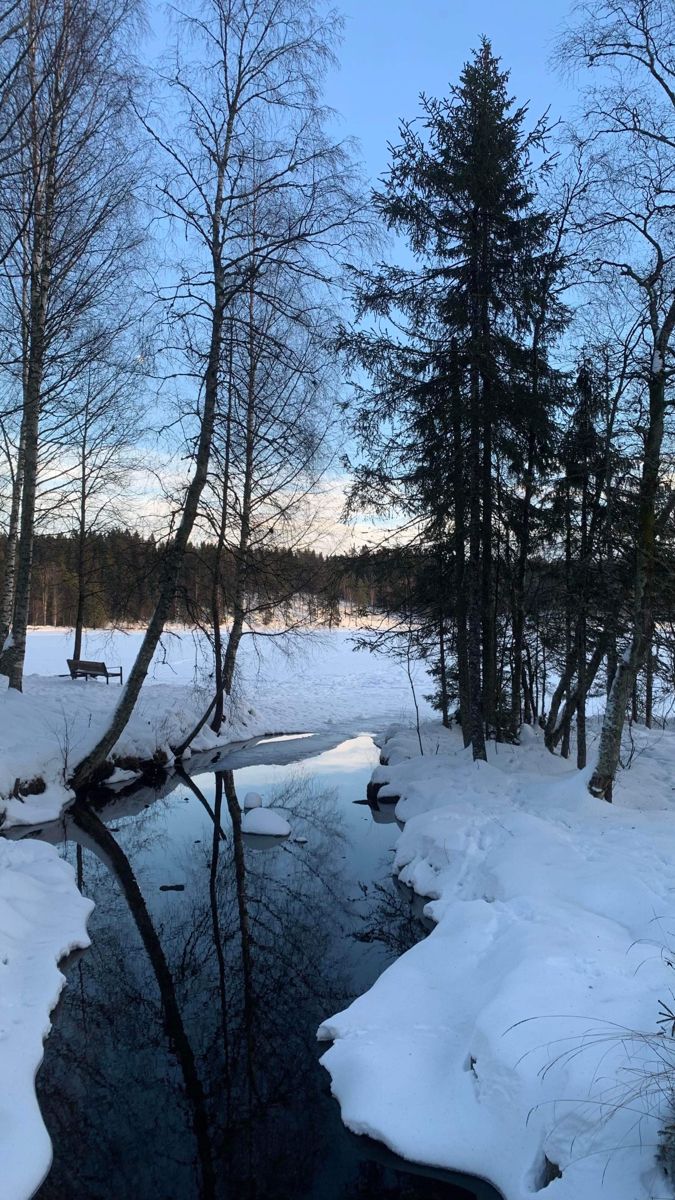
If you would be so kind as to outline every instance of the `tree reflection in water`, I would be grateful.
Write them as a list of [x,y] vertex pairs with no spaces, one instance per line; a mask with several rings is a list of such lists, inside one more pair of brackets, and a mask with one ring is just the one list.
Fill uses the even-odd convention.
[[[54,1167],[39,1193],[41,1200],[206,1200],[228,1196],[236,1200],[344,1200],[380,1196],[415,1200],[474,1195],[443,1182],[421,1179],[369,1157],[367,1143],[344,1132],[326,1074],[317,1064],[316,1028],[323,1017],[342,1008],[378,974],[385,962],[422,936],[407,897],[378,877],[360,889],[350,871],[344,810],[334,794],[316,791],[306,777],[293,777],[277,799],[296,833],[308,836],[307,846],[290,840],[263,854],[245,845],[233,771],[216,773],[210,801],[195,780],[182,778],[210,818],[210,837],[176,844],[158,828],[153,847],[153,807],[114,834],[86,805],[76,805],[65,822],[67,843],[82,889],[97,902],[91,925],[92,947],[72,965],[38,1080],[39,1099],[55,1148]],[[174,895],[159,895],[157,871],[168,861],[179,864],[186,890]],[[364,979],[364,964],[376,941],[386,949]]]

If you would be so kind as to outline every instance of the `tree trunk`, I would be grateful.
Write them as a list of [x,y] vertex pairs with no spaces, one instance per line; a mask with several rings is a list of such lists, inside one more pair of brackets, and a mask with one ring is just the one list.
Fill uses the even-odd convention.
[[439,617],[438,641],[439,643],[439,676],[442,722],[443,726],[449,729],[450,723],[447,678],[445,639],[444,620],[444,614],[442,608]]
[[606,658],[606,694],[609,696],[618,665],[618,658],[615,638],[612,635]]
[[645,702],[645,724],[648,729],[651,729],[653,725],[653,692],[654,670],[654,654],[651,644],[648,649],[646,663]]
[[101,860],[116,880],[127,903],[153,971],[160,995],[166,1033],[177,1059],[183,1079],[183,1093],[189,1106],[200,1166],[204,1200],[211,1200],[215,1195],[215,1176],[205,1093],[198,1072],[194,1052],[189,1040],[177,998],[175,985],[163,947],[128,859],[107,826],[85,804],[74,809],[74,826],[84,834],[85,843]]
[[577,714],[576,722],[577,726],[577,767],[582,770],[586,765],[587,746],[586,741],[586,700],[588,688],[586,665],[586,620],[583,613],[579,620],[577,630]]
[[483,693],[483,705],[486,735],[493,738],[497,730],[497,657],[496,634],[496,608],[492,546],[493,524],[492,431],[488,389],[484,386],[483,406],[484,410],[482,469],[482,561],[481,584],[482,637],[483,669],[482,673]]
[[[21,691],[29,614],[38,469],[39,418],[46,349],[46,331],[47,309],[52,276],[51,241],[56,189],[56,167],[62,118],[60,108],[61,76],[57,63],[53,82],[54,100],[46,130],[38,117],[37,90],[33,92],[30,113],[30,164],[32,220],[31,233],[23,238],[24,257],[22,307],[23,397],[22,433],[24,441],[24,453],[20,529],[16,558],[16,570],[11,642],[8,657],[9,687]],[[36,71],[34,34],[31,34],[28,58],[28,76],[33,87]],[[46,140],[46,155],[42,148]]]
[[[16,568],[25,462],[25,443],[26,437],[25,416],[22,412],[17,460],[12,482],[12,496],[7,536],[2,599],[0,611],[0,674],[9,675],[11,663],[11,640],[9,634],[12,627],[16,584]],[[31,279],[31,260],[28,224],[21,234],[22,260],[21,315],[22,395],[26,396],[29,353]],[[29,203],[24,195],[24,209],[28,211]],[[30,20],[32,26],[33,17],[32,9]]]
[[563,698],[569,690],[570,684],[576,668],[576,657],[571,648],[566,656],[564,668],[551,699],[551,703],[544,731],[545,743],[546,747],[553,752],[555,743],[554,736],[558,723],[558,715]]
[[[567,688],[569,694],[565,704],[562,716],[547,736],[546,744],[548,749],[553,753],[563,737],[565,729],[571,720],[578,705],[579,697],[579,678],[574,688]],[[600,637],[588,663],[583,670],[583,676],[587,695],[597,674],[605,652],[605,644],[604,637]],[[556,709],[556,717],[559,706]]]
[[23,487],[25,451],[25,427],[22,419],[17,461],[12,486],[12,495],[5,553],[5,565],[2,596],[0,604],[0,674],[8,674],[11,660],[11,644],[5,646],[12,626],[16,580],[16,568],[20,520],[21,498]]
[[21,508],[20,534],[16,562],[16,577],[9,665],[9,687],[21,691],[22,687],[30,597],[38,468],[38,445],[41,390],[44,359],[44,322],[46,310],[46,292],[38,286],[34,312],[34,335],[31,340],[31,358],[24,404],[25,436],[24,471]]
[[466,504],[464,480],[464,455],[462,431],[462,412],[461,375],[456,343],[452,345],[452,381],[451,385],[454,524],[453,533],[455,564],[455,609],[459,704],[460,717],[464,746],[468,746],[472,740],[471,695],[467,631],[467,580],[465,546],[466,534]]
[[242,493],[240,533],[236,564],[233,597],[233,619],[229,634],[223,668],[223,681],[226,695],[231,696],[237,656],[246,617],[246,607],[245,603],[248,572],[249,542],[250,544],[254,465],[256,400],[256,369],[255,286],[252,280],[249,290],[248,335],[248,367],[246,400],[244,476]]
[[78,590],[73,652],[73,657],[76,661],[81,658],[81,653],[87,588],[86,551],[87,516],[87,458],[89,423],[89,394],[87,394],[85,405],[80,464],[78,530],[77,567],[77,582]]
[[480,472],[479,376],[476,365],[472,363],[471,374],[471,422],[469,464],[470,489],[469,510],[468,664],[469,670],[471,742],[474,760],[487,760],[483,713],[481,670],[481,637],[482,629],[481,606],[481,522],[479,485]]
[[122,695],[106,732],[93,749],[78,765],[70,781],[72,788],[79,790],[89,785],[119,738],[131,716],[173,603],[181,567],[197,515],[201,496],[207,479],[218,394],[218,386],[225,308],[231,297],[227,295],[221,257],[221,214],[223,207],[223,173],[221,168],[213,217],[213,239],[214,299],[212,311],[210,345],[204,380],[204,402],[193,477],[188,486],[178,528],[172,542],[165,552],[160,571],[159,596],[151,619]]
[[213,629],[215,703],[211,728],[218,734],[224,719],[224,696],[222,634],[220,616],[221,584],[221,570],[228,519],[229,477],[231,442],[232,398],[232,337],[230,337],[229,371],[228,378],[228,399],[224,466],[221,487],[221,506],[218,541],[215,555],[211,602]]
[[[649,645],[652,633],[652,620],[650,604],[650,592],[655,556],[655,513],[664,426],[665,398],[664,370],[662,364],[660,369],[649,376],[649,423],[646,438],[640,489],[633,591],[633,627],[630,645],[618,665],[606,707],[601,733],[597,764],[589,784],[590,794],[611,802],[613,784],[619,762],[623,728],[627,704]],[[658,345],[658,353],[663,364],[665,347]]]
[[523,671],[524,637],[525,629],[525,583],[527,564],[529,554],[531,506],[533,493],[535,438],[534,431],[530,428],[523,500],[523,513],[521,534],[518,553],[513,611],[513,653],[511,708],[511,720],[514,733],[517,733],[522,717],[520,687]]

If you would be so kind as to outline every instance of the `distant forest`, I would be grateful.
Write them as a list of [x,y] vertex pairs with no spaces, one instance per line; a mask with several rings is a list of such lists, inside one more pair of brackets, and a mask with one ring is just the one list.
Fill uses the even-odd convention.
[[[84,628],[148,623],[157,601],[164,546],[153,537],[118,528],[87,535],[83,559],[83,577],[79,576],[80,548],[78,540],[66,534],[37,535],[34,546],[33,581],[30,603],[30,625],[76,626],[80,589],[83,597]],[[394,607],[402,587],[396,578],[385,577],[377,566],[380,556],[359,555],[328,557],[311,550],[258,549],[247,563],[248,598],[247,607],[251,621],[265,624],[279,617],[291,625],[295,618],[338,625],[342,616]],[[216,544],[206,542],[190,547],[184,560],[170,620],[200,624],[211,608]],[[237,570],[236,554],[225,553],[218,582],[224,616],[228,616],[228,595],[233,592]],[[0,574],[5,567],[6,537],[0,540]]]
[[[353,618],[379,631],[370,645],[385,653],[425,659],[436,682],[435,703],[446,719],[459,698],[454,638],[440,637],[448,656],[438,655],[438,559],[431,549],[411,543],[330,557],[311,550],[259,549],[247,559],[246,619],[252,626],[281,622],[288,628],[310,622],[333,628]],[[88,536],[81,558],[78,539],[66,534],[36,536],[30,615],[30,624],[75,627],[81,598],[84,629],[147,624],[156,605],[165,547],[153,537],[120,528]],[[571,616],[578,598],[571,561],[544,555],[530,562],[524,585],[532,630],[523,665],[523,686],[529,712],[545,726],[549,745],[568,754],[573,705],[549,701],[564,674]],[[217,604],[226,621],[232,618],[238,573],[237,555],[228,550],[215,573],[216,544],[206,541],[188,548],[169,620],[203,627],[208,634],[213,607],[214,578],[217,582]],[[651,725],[658,688],[668,691],[675,683],[675,548],[663,543],[654,597],[655,623],[651,655],[631,694],[631,717]],[[585,586],[595,612],[610,614],[626,586],[629,566],[619,558],[589,571]],[[503,562],[497,621],[500,631],[497,649],[500,681],[511,668],[507,621],[517,573]],[[599,672],[601,656],[597,651],[589,665],[587,687],[599,694],[607,688],[608,678]],[[7,539],[0,539],[0,572],[4,563]]]

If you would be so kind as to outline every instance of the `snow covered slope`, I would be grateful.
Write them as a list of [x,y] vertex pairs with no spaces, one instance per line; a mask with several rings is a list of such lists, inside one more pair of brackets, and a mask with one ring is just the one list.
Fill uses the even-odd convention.
[[525,1200],[541,1193],[551,1200],[653,1200],[673,1194],[657,1164],[659,1128],[669,1116],[670,1089],[663,1067],[675,1068],[675,1040],[657,1035],[660,1000],[670,1002],[675,978],[667,954],[675,939],[675,735],[642,734],[647,751],[623,777],[615,806],[589,798],[583,775],[547,753],[533,733],[522,747],[491,746],[491,762],[474,764],[454,735],[429,728],[422,758],[409,732],[385,744],[390,763],[375,773],[390,795],[398,795],[397,815],[406,822],[394,862],[401,879],[429,901],[425,910],[437,923],[431,934],[390,967],[367,994],[321,1026],[319,1037],[334,1042],[323,1058],[348,1127],[378,1138],[407,1158],[488,1177],[508,1200]]
[[72,949],[89,946],[85,923],[93,905],[78,893],[72,868],[60,859],[54,847],[34,840],[11,842],[0,839],[0,1194],[7,1200],[24,1200],[33,1194],[50,1167],[52,1146],[36,1100],[34,1080],[43,1052],[43,1040],[50,1028],[49,1014],[57,1001],[65,980],[56,963]]

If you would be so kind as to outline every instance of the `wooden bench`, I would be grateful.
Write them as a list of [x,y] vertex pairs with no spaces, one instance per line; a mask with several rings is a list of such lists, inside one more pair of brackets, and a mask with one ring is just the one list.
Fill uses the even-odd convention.
[[75,679],[84,677],[86,681],[90,677],[105,677],[107,685],[109,682],[110,678],[119,678],[121,686],[123,682],[123,673],[121,667],[112,670],[108,668],[104,662],[84,660],[67,659],[67,663],[71,678]]

